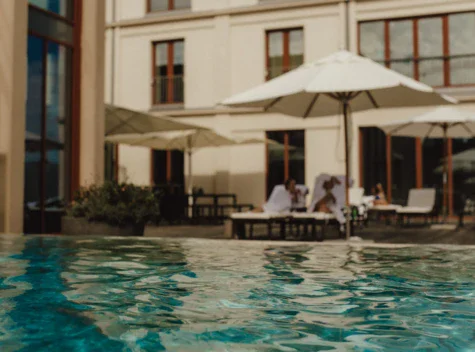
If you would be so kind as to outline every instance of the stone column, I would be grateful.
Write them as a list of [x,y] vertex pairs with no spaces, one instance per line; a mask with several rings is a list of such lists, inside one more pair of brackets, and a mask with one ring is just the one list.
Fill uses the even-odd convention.
[[83,186],[103,182],[104,176],[104,134],[105,128],[104,109],[104,96],[105,34],[105,1],[83,0],[81,44],[81,85],[80,92],[81,96],[80,109],[80,185]]
[[3,156],[3,165],[0,170],[4,171],[0,175],[0,232],[15,233],[21,233],[23,229],[24,170],[26,84],[27,64],[27,25],[28,11],[27,0],[0,0],[0,46],[1,50],[0,59],[0,152]]

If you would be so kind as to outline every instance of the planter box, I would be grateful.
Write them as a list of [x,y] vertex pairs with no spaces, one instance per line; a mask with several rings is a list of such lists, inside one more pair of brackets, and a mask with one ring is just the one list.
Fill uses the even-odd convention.
[[84,218],[78,218],[67,216],[62,216],[62,234],[70,236],[96,235],[99,236],[143,236],[144,232],[144,225],[132,225],[124,227],[111,226],[105,223],[97,222],[89,222]]

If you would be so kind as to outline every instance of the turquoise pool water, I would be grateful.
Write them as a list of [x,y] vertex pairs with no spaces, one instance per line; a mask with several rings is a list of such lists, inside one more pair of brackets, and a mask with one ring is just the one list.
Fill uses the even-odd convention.
[[236,351],[475,351],[475,259],[474,248],[451,247],[447,248],[425,247],[389,248],[319,244],[290,244],[228,241],[29,237],[0,236],[0,351]]

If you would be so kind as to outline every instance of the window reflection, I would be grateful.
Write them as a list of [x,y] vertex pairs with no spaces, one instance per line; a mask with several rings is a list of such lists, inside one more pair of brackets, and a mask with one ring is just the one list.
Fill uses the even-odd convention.
[[384,26],[384,21],[377,21],[373,22],[362,23],[360,26],[360,40],[361,54],[364,56],[376,61],[384,62],[385,58]]
[[191,7],[191,0],[171,0],[173,1],[165,0],[148,0],[149,2],[149,7],[150,11],[160,11],[177,10],[190,9]]
[[[391,68],[403,74],[433,86],[442,86],[475,84],[475,24],[475,12],[467,12],[424,17],[418,17],[402,20],[396,19],[365,22],[360,23],[359,33],[360,53],[380,63],[389,62]],[[448,42],[448,53],[444,52],[444,42]],[[448,29],[444,30],[445,20],[448,24]],[[443,64],[445,59],[448,65]]]
[[470,197],[475,196],[475,139],[452,139],[452,158],[453,180],[453,191],[455,196],[464,195]]
[[427,84],[434,86],[441,86],[444,84],[443,65],[443,43],[442,18],[438,17],[433,18],[420,19],[418,22],[418,34],[419,38],[418,45],[419,55],[422,59],[419,63],[419,80]]
[[51,233],[60,231],[60,218],[63,211],[64,200],[69,199],[70,181],[70,164],[71,82],[71,69],[72,53],[71,49],[35,36],[28,36],[28,86],[26,110],[25,153],[25,233],[39,233],[44,232]]
[[451,73],[450,77],[451,83],[455,85],[472,83],[475,82],[475,13],[471,12],[469,13],[454,14],[449,16],[449,47],[450,55],[454,56],[450,61],[450,69]]
[[439,167],[444,159],[443,140],[441,139],[425,139],[423,143],[423,186],[427,188],[435,188],[437,191],[438,199],[438,203],[441,204],[443,191],[443,173],[441,168]]
[[48,11],[52,12],[68,19],[73,19],[74,11],[74,0],[28,0],[28,3]]
[[25,157],[25,183],[24,198],[26,203],[35,202],[39,202],[40,198],[40,166],[41,158],[42,130],[41,126],[42,122],[43,81],[44,73],[43,55],[44,49],[43,40],[33,36],[28,36],[28,49],[27,53],[28,67],[28,77],[27,86],[28,92],[26,106],[26,124]]
[[65,47],[55,43],[49,43],[47,57],[46,96],[46,139],[51,142],[51,147],[48,149],[46,157],[46,199],[51,200],[63,200],[69,198],[69,192],[70,148],[69,138],[70,128],[70,118],[71,94],[69,82],[71,82],[71,49]]
[[269,196],[275,186],[283,184],[286,177],[294,178],[298,184],[305,184],[305,131],[298,130],[298,131],[268,131],[266,137],[280,144],[268,144],[267,148],[268,152],[267,159],[267,195]]
[[416,176],[415,143],[415,139],[410,137],[391,137],[391,154],[392,190],[392,201],[394,204],[407,205],[409,190],[416,187]]
[[154,83],[153,90],[154,90],[153,99],[153,104],[180,103],[184,103],[184,41],[181,40],[177,41],[154,43],[154,54],[155,66],[153,79]]
[[369,127],[365,128],[361,128],[362,138],[362,148],[364,157],[362,158],[363,176],[363,185],[366,194],[371,194],[371,190],[377,183],[381,183],[386,191],[387,189],[387,173],[386,142],[386,134],[381,130],[374,127]]
[[304,59],[303,55],[304,51],[303,34],[303,29],[293,29],[289,30],[280,30],[267,32],[267,79],[271,79],[298,67],[303,64]]

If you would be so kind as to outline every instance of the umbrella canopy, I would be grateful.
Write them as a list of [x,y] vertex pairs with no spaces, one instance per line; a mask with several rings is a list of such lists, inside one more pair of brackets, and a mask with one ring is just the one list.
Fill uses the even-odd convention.
[[448,201],[447,174],[448,165],[447,150],[447,138],[471,138],[475,137],[475,113],[453,107],[439,107],[427,113],[396,123],[383,124],[379,126],[383,131],[392,136],[404,136],[426,138],[442,138],[444,142],[443,184],[444,194],[444,215],[446,215],[446,205]]
[[105,135],[107,136],[119,134],[140,133],[171,131],[197,129],[198,126],[186,124],[169,119],[171,118],[160,117],[149,114],[128,109],[107,104],[106,105],[105,118],[106,122]]
[[[297,117],[315,117],[333,115],[343,112],[345,131],[346,202],[349,206],[349,187],[350,171],[349,120],[350,106],[352,111],[357,111],[382,107],[397,107],[439,105],[456,102],[456,100],[440,95],[431,87],[389,69],[369,59],[351,53],[347,51],[339,51],[327,57],[305,65],[247,91],[224,100],[222,104],[237,107],[254,107],[261,108],[267,111],[274,111]],[[347,221],[347,239],[350,234],[350,219],[348,214]]]
[[223,135],[208,129],[195,129],[191,130],[167,132],[161,132],[138,134],[127,134],[115,135],[106,137],[107,142],[118,144],[126,144],[134,146],[139,146],[162,150],[181,150],[187,152],[189,155],[188,161],[189,165],[189,188],[190,192],[192,188],[192,173],[191,154],[197,149],[213,147],[263,143],[267,142],[272,144],[276,142],[270,140],[255,138],[232,137]]
[[351,101],[351,111],[358,111],[381,107],[402,107],[436,105],[441,105],[449,102],[456,103],[454,99],[439,94],[431,87],[389,69],[369,59],[351,53],[347,51],[340,51],[327,57],[308,64],[303,65],[296,69],[249,90],[224,100],[221,104],[238,107],[255,107],[299,117],[312,117],[334,115],[342,112],[342,100]]
[[439,107],[422,115],[418,116],[402,121],[395,123],[382,124],[378,126],[385,132],[393,136],[401,136],[427,138],[471,138],[475,137],[475,113],[451,106]]

